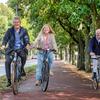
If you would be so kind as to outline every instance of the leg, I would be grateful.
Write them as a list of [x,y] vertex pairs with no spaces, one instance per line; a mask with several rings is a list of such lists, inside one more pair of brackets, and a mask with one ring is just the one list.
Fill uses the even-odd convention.
[[53,59],[53,52],[49,52],[51,53],[48,53],[48,61],[50,70],[50,74],[51,76],[54,75],[54,74],[51,69],[52,69]]
[[[93,59],[93,74],[95,74],[98,76],[98,72],[97,68],[98,64],[97,66],[98,62],[96,59]],[[96,75],[94,75],[94,76],[95,76]]]
[[44,54],[42,53],[38,53],[38,57],[37,60],[39,61],[37,61],[36,74],[36,80],[41,80],[41,72],[43,64],[43,58]]
[[5,59],[6,59],[5,63],[5,67],[6,75],[8,83],[7,86],[10,86],[11,84],[11,64],[13,57],[9,54],[10,55],[6,55]]
[[22,76],[23,76],[27,75],[25,73],[24,67],[26,62],[27,56],[27,55],[23,50],[19,50],[21,51],[18,51],[18,55],[21,57],[21,61],[22,65],[21,68],[21,72]]
[[50,69],[52,68],[53,60],[54,56],[53,58],[53,52],[49,52],[51,53],[48,53],[47,57],[48,55],[48,61]]

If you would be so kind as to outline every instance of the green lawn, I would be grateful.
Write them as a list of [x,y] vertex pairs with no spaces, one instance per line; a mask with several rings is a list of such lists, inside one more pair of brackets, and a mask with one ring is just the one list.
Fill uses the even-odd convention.
[[[7,88],[6,85],[6,76],[2,76],[1,78],[0,76],[0,92],[3,91],[10,89],[11,88]],[[25,70],[27,74],[28,75],[24,78],[22,79],[25,80],[26,80],[31,74],[32,76],[35,71],[35,65],[34,65],[26,68],[25,69]]]

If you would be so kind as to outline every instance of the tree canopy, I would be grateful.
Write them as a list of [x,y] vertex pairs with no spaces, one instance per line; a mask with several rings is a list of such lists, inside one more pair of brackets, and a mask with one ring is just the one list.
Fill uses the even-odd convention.
[[[9,6],[14,9],[15,13],[16,12],[15,8],[17,4],[18,10],[17,8],[19,16],[23,17],[25,16],[30,24],[30,28],[32,29],[32,34],[30,34],[34,37],[32,38],[33,40],[36,35],[37,37],[37,34],[43,25],[43,24],[48,23],[52,26],[56,34],[56,38],[58,46],[60,49],[62,46],[62,49],[66,47],[67,45],[74,44],[76,48],[77,45],[78,57],[78,66],[80,66],[80,69],[84,69],[87,63],[85,59],[87,59],[87,56],[86,57],[85,54],[87,55],[88,54],[87,48],[88,46],[89,40],[94,34],[96,29],[100,27],[100,0],[9,0],[8,3]],[[74,48],[73,49],[74,51]]]
[[2,4],[0,4],[0,24],[1,22],[0,27],[0,43],[2,39],[2,38],[4,34],[4,33],[11,24],[12,23],[12,19],[14,15],[14,14],[11,8],[6,5]]

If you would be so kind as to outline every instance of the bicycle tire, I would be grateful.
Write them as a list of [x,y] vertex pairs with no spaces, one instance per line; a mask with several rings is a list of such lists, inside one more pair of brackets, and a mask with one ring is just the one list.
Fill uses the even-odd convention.
[[14,95],[17,95],[18,93],[18,86],[17,73],[17,67],[15,63],[13,64],[12,65],[12,90]]
[[94,78],[92,81],[92,86],[94,90],[97,90],[99,86],[99,82],[98,82],[97,78]]
[[46,92],[48,87],[49,81],[49,66],[48,62],[44,62],[44,66],[42,68],[42,73],[41,86],[41,90],[44,92]]

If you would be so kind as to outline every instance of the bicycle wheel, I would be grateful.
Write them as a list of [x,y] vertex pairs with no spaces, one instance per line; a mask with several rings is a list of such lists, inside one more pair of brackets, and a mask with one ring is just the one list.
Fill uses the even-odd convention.
[[45,92],[47,90],[49,81],[49,67],[48,62],[44,62],[44,65],[42,69],[42,73],[41,86],[42,91]]
[[15,63],[13,64],[12,65],[12,90],[14,95],[17,95],[18,93],[18,86],[17,73],[17,67]]
[[97,90],[99,85],[99,83],[97,79],[98,78],[94,78],[92,81],[92,85],[95,90]]

